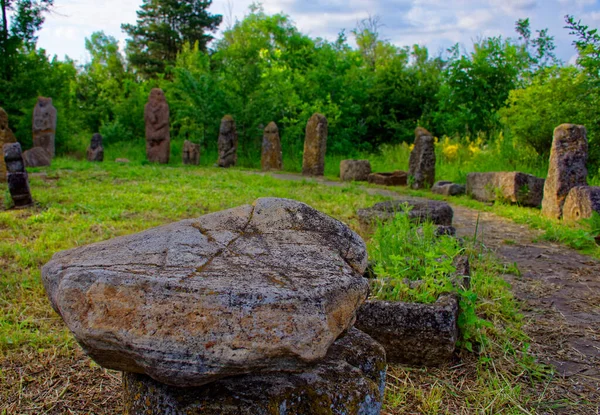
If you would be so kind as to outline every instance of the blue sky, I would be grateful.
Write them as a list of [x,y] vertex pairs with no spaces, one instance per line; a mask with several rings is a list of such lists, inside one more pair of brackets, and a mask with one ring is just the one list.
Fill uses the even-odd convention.
[[[600,27],[600,0],[265,0],[261,2],[267,14],[282,12],[289,15],[301,31],[314,37],[322,37],[333,40],[343,28],[349,32],[361,20],[370,15],[379,17],[383,25],[380,30],[383,38],[401,46],[416,44],[425,45],[434,54],[459,41],[468,50],[474,41],[483,36],[514,36],[514,23],[518,18],[529,17],[533,29],[549,28],[556,41],[558,56],[566,62],[572,61],[575,53],[567,30],[563,28],[565,14],[572,14],[591,27]],[[141,0],[55,0],[55,12],[48,17],[39,37],[39,46],[61,58],[66,55],[84,63],[87,59],[83,40],[95,31],[102,30],[122,41],[126,38],[120,29],[120,23],[134,23]],[[242,18],[247,12],[252,0],[213,0],[210,12],[225,15],[225,22]]]

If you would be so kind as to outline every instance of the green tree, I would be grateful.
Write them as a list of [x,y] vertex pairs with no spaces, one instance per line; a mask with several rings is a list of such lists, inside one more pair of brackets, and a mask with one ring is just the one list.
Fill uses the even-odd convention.
[[149,78],[155,78],[160,74],[164,74],[167,67],[174,64],[178,53],[182,50],[184,43],[194,44],[198,43],[201,50],[205,51],[208,43],[213,37],[206,32],[215,32],[222,20],[222,16],[209,14],[207,10],[213,0],[144,0],[137,14],[137,24],[125,24],[121,27],[130,37],[127,42],[127,54],[130,64],[143,76]]

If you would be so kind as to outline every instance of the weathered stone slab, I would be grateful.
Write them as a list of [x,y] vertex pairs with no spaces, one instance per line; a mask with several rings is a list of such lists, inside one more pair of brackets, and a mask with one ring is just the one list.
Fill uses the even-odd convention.
[[493,202],[499,198],[505,202],[514,203],[518,203],[524,206],[538,207],[543,199],[544,180],[529,174],[518,172],[487,172],[485,173],[471,173],[467,175],[467,184],[466,188],[467,194],[477,200],[485,202]]
[[384,222],[393,219],[398,214],[403,214],[405,205],[408,205],[411,209],[408,213],[410,220],[416,223],[421,223],[425,221],[430,221],[437,225],[451,226],[453,219],[453,211],[448,203],[441,201],[406,198],[402,198],[397,200],[382,202],[376,204],[370,208],[357,210],[357,215],[363,232],[368,233],[372,230],[373,225],[379,221]]
[[454,352],[459,333],[457,324],[459,308],[457,298],[453,295],[442,295],[435,304],[423,304],[370,300],[364,303],[358,313],[356,327],[368,334],[381,344],[385,348],[388,362],[419,366],[423,365],[432,366],[442,364],[450,360]]
[[401,171],[394,171],[396,172],[373,173],[368,176],[368,182],[371,184],[381,185],[388,186],[407,186],[408,176],[407,172]]
[[52,158],[50,154],[42,147],[34,147],[31,149],[26,151],[22,154],[26,167],[43,167],[51,165]]
[[340,163],[340,177],[342,181],[368,181],[369,176],[371,173],[371,166],[369,160],[342,160]]
[[33,204],[29,183],[24,161],[23,162],[21,147],[19,143],[11,143],[3,145],[3,158],[6,163],[8,189],[15,207],[20,208],[27,207]]
[[[8,116],[4,109],[0,108],[0,149],[2,149],[5,144],[16,143],[16,138],[13,133],[9,126]],[[6,181],[6,166],[3,157],[0,157],[0,181]]]
[[328,132],[328,122],[324,115],[316,113],[309,120],[306,127],[306,133],[304,147],[302,174],[308,176],[320,176],[324,175],[325,158]]
[[409,170],[408,174],[412,179],[411,187],[414,189],[428,189],[432,187],[435,181],[435,169],[436,161],[434,137],[424,128],[418,127],[415,131],[415,140],[414,147],[409,159]]
[[467,188],[463,185],[457,184],[447,181],[437,181],[431,189],[432,193],[438,194],[446,196],[456,196],[465,194]]
[[262,146],[261,166],[263,171],[276,170],[283,170],[282,155],[281,142],[278,128],[275,122],[271,122],[267,126],[264,131]]
[[185,165],[199,165],[200,159],[200,144],[195,144],[188,140],[185,139],[182,154],[182,163]]
[[169,117],[170,119],[169,107],[163,91],[159,88],[153,88],[150,93],[148,102],[145,107],[144,116],[145,121],[146,143],[147,158],[149,162],[155,162],[165,164],[169,163],[170,153],[170,126]]
[[100,133],[95,133],[92,137],[90,145],[87,150],[86,155],[88,161],[95,162],[102,162],[104,158],[104,150],[102,144],[103,137]]
[[576,222],[582,219],[587,219],[591,217],[594,211],[600,213],[600,187],[577,186],[570,190],[563,207],[563,219],[567,222]]
[[584,126],[569,124],[563,124],[555,128],[550,157],[548,176],[545,183],[542,207],[542,214],[547,217],[558,219],[562,216],[562,208],[569,191],[575,186],[587,186],[587,171],[586,164],[588,156],[588,147],[587,132]]
[[218,166],[228,168],[236,165],[237,160],[238,134],[236,128],[235,121],[231,115],[225,115],[221,121],[218,140],[218,151],[219,153]]
[[52,104],[52,98],[39,97],[33,112],[33,121],[32,125],[33,139],[33,146],[44,148],[52,160],[55,155],[55,139],[57,124],[57,110]]
[[161,384],[144,375],[124,373],[124,410],[126,415],[265,415],[318,414],[377,415],[381,411],[386,374],[385,352],[382,346],[365,334],[352,327],[349,332],[332,345],[324,360],[298,374],[275,373],[271,374],[254,374],[224,379],[198,388],[178,388]]
[[146,374],[160,382],[182,387],[203,385],[224,377],[257,372],[297,371],[306,365],[323,359],[332,343],[354,323],[356,310],[365,299],[368,291],[368,282],[362,276],[367,264],[367,255],[364,241],[344,224],[302,203],[290,199],[259,199],[253,204],[184,221],[56,254],[42,269],[42,279],[52,304],[87,353],[102,366],[117,370]]

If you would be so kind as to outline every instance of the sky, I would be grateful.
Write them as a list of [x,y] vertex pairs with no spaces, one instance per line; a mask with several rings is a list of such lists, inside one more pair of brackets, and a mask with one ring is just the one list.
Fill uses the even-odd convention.
[[[572,45],[572,38],[564,27],[564,16],[569,13],[590,27],[600,27],[600,0],[262,0],[265,13],[272,14],[282,12],[290,16],[302,33],[335,41],[339,32],[345,28],[348,35],[359,21],[370,16],[379,16],[381,37],[399,46],[417,44],[428,47],[431,54],[436,54],[459,42],[467,51],[478,38],[489,36],[515,37],[514,26],[517,19],[529,17],[533,31],[548,28],[551,35],[555,37],[558,57],[567,62],[574,62],[575,51]],[[126,37],[119,27],[123,23],[135,23],[137,11],[143,0],[55,0],[55,10],[47,19],[39,35],[38,45],[51,54],[62,58],[66,55],[82,63],[89,60],[84,45],[85,38],[100,30],[118,39],[123,43]],[[213,0],[210,13],[224,15],[223,28],[229,22],[242,19],[253,0]]]

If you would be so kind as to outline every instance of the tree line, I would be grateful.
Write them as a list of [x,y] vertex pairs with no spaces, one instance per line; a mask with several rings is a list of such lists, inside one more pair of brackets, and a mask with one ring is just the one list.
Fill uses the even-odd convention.
[[[51,57],[36,45],[36,37],[54,0],[1,0],[2,18],[0,37],[0,105],[8,112],[13,130],[24,147],[31,145],[31,115],[37,96],[51,96],[58,110],[57,151],[64,154],[84,150],[93,132],[101,132],[107,145],[124,142],[139,143],[144,139],[143,110],[151,87],[164,89],[171,109],[172,139],[199,142],[205,150],[215,149],[221,116],[232,113],[237,123],[242,160],[258,164],[262,129],[272,120],[280,127],[286,158],[301,160],[305,123],[314,112],[324,113],[329,121],[328,152],[351,156],[357,152],[376,151],[381,144],[411,142],[417,125],[423,126],[438,136],[489,137],[500,131],[545,158],[549,151],[554,126],[566,122],[585,124],[593,143],[599,134],[600,38],[596,30],[585,25],[572,16],[565,16],[565,25],[578,52],[577,66],[566,65],[556,58],[554,40],[547,29],[533,30],[527,18],[516,21],[514,37],[486,37],[474,43],[468,52],[457,45],[434,57],[424,46],[399,47],[380,37],[380,22],[375,16],[361,21],[350,32],[342,31],[334,42],[308,36],[300,32],[287,14],[266,14],[260,5],[252,5],[244,19],[230,23],[217,41],[212,36],[222,23],[222,16],[208,13],[211,0],[143,0],[136,23],[121,26],[129,37],[123,54],[115,38],[98,31],[84,41],[91,60],[82,65],[68,58]],[[592,154],[593,162],[598,163],[600,155]],[[349,37],[357,46],[350,46]]]

